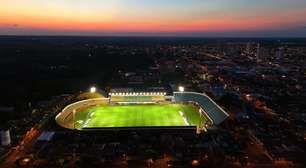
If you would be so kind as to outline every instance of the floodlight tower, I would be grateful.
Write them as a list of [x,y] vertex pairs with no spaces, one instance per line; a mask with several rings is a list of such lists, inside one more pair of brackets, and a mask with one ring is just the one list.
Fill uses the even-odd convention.
[[186,89],[182,86],[179,86],[178,88],[179,92],[184,92],[185,90]]
[[97,91],[96,86],[95,88],[94,86],[90,88],[90,93],[95,93]]

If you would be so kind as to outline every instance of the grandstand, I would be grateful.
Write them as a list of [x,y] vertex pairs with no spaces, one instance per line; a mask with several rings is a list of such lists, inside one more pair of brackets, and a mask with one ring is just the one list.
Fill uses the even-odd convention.
[[205,94],[193,92],[174,92],[173,97],[174,101],[177,102],[193,102],[198,104],[211,120],[213,123],[217,125],[223,122],[229,115],[218,105],[210,98]]
[[165,97],[166,93],[163,88],[159,88],[143,89],[123,88],[115,88],[117,89],[112,89],[109,94],[110,98],[110,101],[114,103],[153,103],[165,101]]

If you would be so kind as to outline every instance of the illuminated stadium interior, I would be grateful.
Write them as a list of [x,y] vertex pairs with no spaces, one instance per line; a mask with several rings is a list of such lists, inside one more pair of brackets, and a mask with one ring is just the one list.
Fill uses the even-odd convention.
[[65,128],[79,130],[102,129],[131,129],[140,128],[144,129],[149,128],[156,128],[160,129],[165,128],[191,128],[201,132],[206,130],[206,128],[212,125],[217,125],[223,122],[228,116],[226,112],[205,94],[193,92],[186,92],[182,91],[173,93],[173,95],[166,95],[166,92],[154,92],[150,91],[146,92],[137,92],[130,89],[126,90],[122,90],[110,92],[108,98],[101,98],[89,99],[73,103],[64,108],[56,117],[56,122],[61,126]]

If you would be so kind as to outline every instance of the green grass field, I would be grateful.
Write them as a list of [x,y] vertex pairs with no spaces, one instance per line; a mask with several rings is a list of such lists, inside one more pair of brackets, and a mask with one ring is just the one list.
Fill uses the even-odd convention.
[[194,126],[198,125],[201,119],[198,109],[196,106],[192,105],[174,104],[157,105],[103,105],[89,108],[83,111],[77,112],[75,115],[75,128],[79,129],[86,128],[98,128],[123,127],[152,127],[156,126],[160,127],[167,126]]

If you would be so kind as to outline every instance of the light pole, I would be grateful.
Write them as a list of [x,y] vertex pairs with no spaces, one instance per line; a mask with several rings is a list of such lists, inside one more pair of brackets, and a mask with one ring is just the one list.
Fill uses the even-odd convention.
[[184,92],[185,90],[186,89],[182,86],[179,86],[178,88],[179,92]]
[[95,88],[94,86],[90,88],[90,93],[95,93],[97,89],[96,90],[96,86]]

